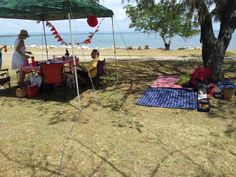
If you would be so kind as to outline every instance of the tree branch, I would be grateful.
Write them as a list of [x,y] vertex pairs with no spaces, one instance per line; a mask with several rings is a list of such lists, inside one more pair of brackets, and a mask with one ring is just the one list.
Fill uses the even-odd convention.
[[226,19],[232,18],[232,16],[236,11],[236,1],[234,0],[229,0],[227,1],[226,2],[226,3],[220,5],[217,5],[217,7],[219,6],[218,13],[220,13],[222,15],[221,18],[222,22],[225,18]]
[[236,28],[236,14],[235,12],[235,16],[232,17],[229,22],[230,26],[230,28],[234,29],[233,30],[233,32]]
[[200,1],[202,2],[200,3],[198,11],[199,15],[199,21],[201,28],[201,35],[200,42],[215,40],[215,35],[213,31],[212,18],[212,14],[210,13],[206,4],[204,1]]

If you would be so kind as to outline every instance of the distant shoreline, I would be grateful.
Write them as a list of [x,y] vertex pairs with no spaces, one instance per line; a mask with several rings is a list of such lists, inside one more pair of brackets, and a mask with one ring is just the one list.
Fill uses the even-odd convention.
[[[11,34],[7,33],[9,34],[1,34],[0,37],[14,37],[18,36],[18,33],[9,33]],[[123,31],[125,32],[121,32],[121,34],[144,34],[141,32],[137,32]],[[85,32],[80,32],[72,33],[72,35],[79,35],[88,34],[91,32],[87,31],[89,32],[83,31]],[[39,32],[35,33],[31,33],[30,36],[42,36],[43,34],[43,32]],[[60,33],[60,35],[70,35],[70,33],[68,32],[64,32]],[[99,32],[99,34],[114,34],[111,32]],[[53,33],[46,32],[46,35],[51,36],[52,34]],[[119,33],[114,33],[117,34]]]
[[[144,47],[156,49],[163,48],[164,44],[162,40],[158,34],[146,34],[139,32],[124,32],[120,33],[115,33],[115,44],[117,48],[146,48]],[[82,45],[85,48],[111,48],[114,44],[113,37],[112,33],[107,33],[103,32],[103,33],[97,32],[93,37],[90,44]],[[171,44],[170,49],[179,49],[181,48],[186,49],[200,49],[202,45],[199,39],[199,35],[197,35],[192,37],[185,40],[177,36],[173,38]],[[30,37],[25,40],[25,44],[29,46],[41,46],[45,45],[45,41],[42,34],[30,34]],[[12,46],[14,43],[17,36],[16,34],[9,34],[6,36],[0,35],[0,45],[5,45]],[[74,43],[82,43],[87,40],[90,34],[88,31],[84,33],[73,33],[73,39]],[[53,35],[50,32],[47,36],[47,42],[48,46],[54,46],[63,48],[60,41]],[[236,43],[236,32],[233,36],[228,49],[235,49]],[[70,43],[70,37],[68,33],[60,33],[61,36],[64,42]]]
[[[199,49],[195,49],[173,50],[169,50],[169,51],[158,49],[146,49],[148,50],[142,49],[141,50],[135,49],[129,50],[120,48],[116,50],[116,57],[115,56],[113,48],[99,48],[100,53],[100,57],[103,58],[110,60],[115,60],[115,58],[120,61],[125,60],[146,60],[144,61],[151,60],[184,60],[182,61],[189,60],[197,60],[201,61],[202,59],[201,50]],[[84,49],[78,48],[74,48],[74,54],[82,60],[80,61],[87,61],[91,59],[91,49],[89,48]],[[37,46],[35,47],[27,47],[27,50],[32,52],[34,55],[36,59],[41,60],[46,59],[46,52],[45,48],[44,48]],[[49,47],[48,50],[49,59],[54,57],[52,56],[58,56],[64,56],[65,52],[65,46],[63,47]],[[236,60],[236,50],[229,50],[226,54],[226,60]],[[3,60],[12,58],[13,51],[13,47],[9,47],[7,53],[3,52],[2,51],[3,56]],[[72,54],[72,50],[68,47],[70,55]]]

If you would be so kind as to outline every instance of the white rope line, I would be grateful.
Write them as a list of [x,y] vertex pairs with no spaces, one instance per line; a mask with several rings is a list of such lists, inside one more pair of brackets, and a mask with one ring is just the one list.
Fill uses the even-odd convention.
[[115,17],[115,14],[114,17],[117,27],[119,31],[119,33],[121,36],[123,42],[125,46],[125,48],[128,54],[129,58],[132,64],[133,62],[133,61],[129,52],[128,49],[126,42],[123,35],[121,31],[118,23]]
[[[69,141],[71,138],[72,132],[77,122],[76,120],[72,125],[70,129],[69,130],[68,134],[66,138],[66,141],[63,148],[61,152],[60,158],[60,162],[58,168],[58,176],[62,175],[61,174],[61,169],[64,157],[65,151]],[[78,115],[77,116],[81,115],[79,114],[83,112],[82,111],[81,109]]]

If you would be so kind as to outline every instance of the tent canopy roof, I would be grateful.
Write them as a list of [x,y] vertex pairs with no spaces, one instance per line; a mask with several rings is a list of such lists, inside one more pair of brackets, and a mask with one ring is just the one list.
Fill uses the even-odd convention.
[[0,3],[0,18],[12,18],[17,19],[40,20],[44,20],[42,21],[51,20],[62,20],[68,18],[68,13],[72,13],[71,18],[76,19],[82,18],[86,18],[89,16],[93,15],[97,17],[112,17],[113,15],[112,10],[108,9],[100,4],[96,3],[91,0],[2,0]]

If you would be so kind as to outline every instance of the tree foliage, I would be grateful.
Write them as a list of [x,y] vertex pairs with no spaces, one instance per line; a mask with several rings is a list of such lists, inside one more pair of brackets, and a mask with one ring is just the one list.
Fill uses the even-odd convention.
[[165,45],[167,50],[171,42],[171,40],[176,34],[184,38],[187,38],[194,35],[198,33],[198,27],[197,23],[190,21],[187,24],[186,21],[187,17],[185,12],[183,6],[175,1],[170,2],[162,0],[157,3],[153,4],[139,3],[135,6],[130,5],[126,6],[126,13],[131,20],[130,28],[135,28],[136,31],[141,31],[145,33],[159,33]]
[[[201,36],[200,40],[202,44],[202,56],[203,62],[205,67],[211,68],[213,72],[213,78],[212,76],[213,81],[221,80],[224,78],[223,67],[225,53],[229,45],[232,38],[232,34],[233,34],[236,28],[236,0],[179,0],[178,3],[182,4],[184,8],[183,14],[185,14],[187,18],[185,22],[188,24],[193,20],[199,23],[200,27]],[[154,7],[154,6],[161,1],[158,0],[122,0],[123,3],[128,2],[135,1],[138,5],[142,5],[150,8]],[[220,28],[218,36],[215,35],[213,27],[214,20],[220,22]],[[176,0],[166,0],[165,2],[168,4],[176,3]]]

